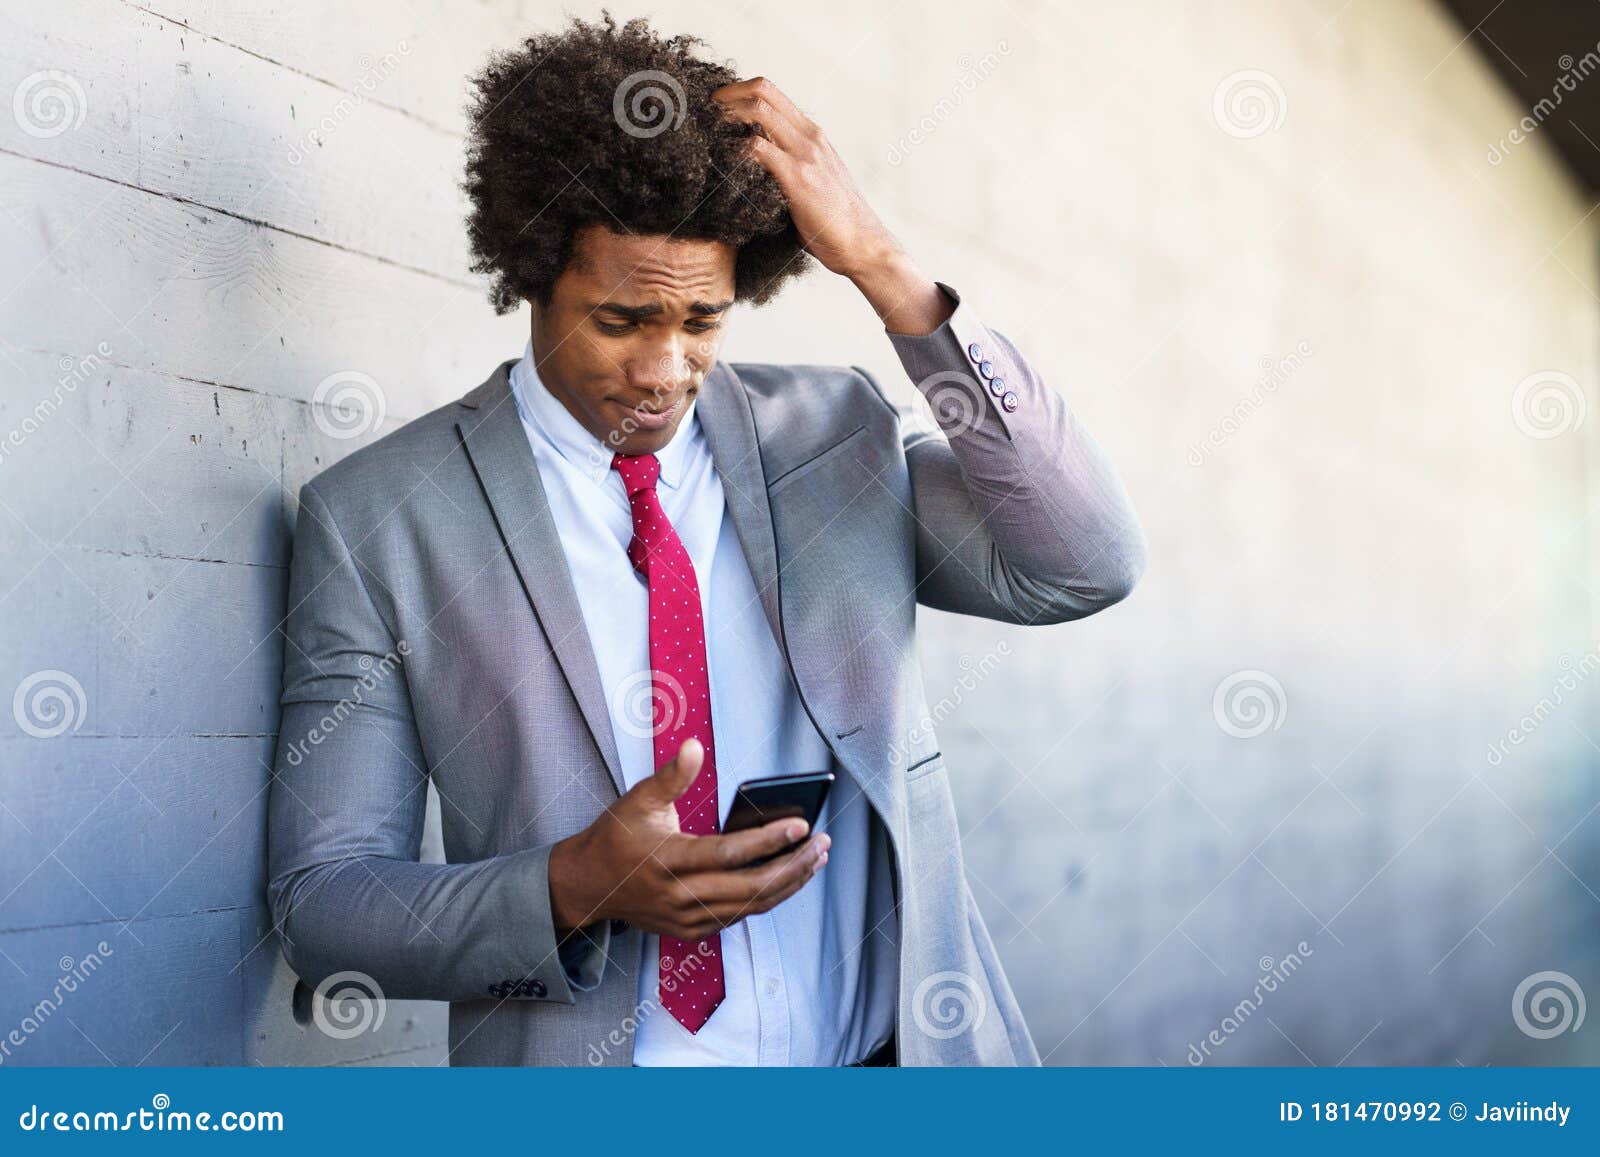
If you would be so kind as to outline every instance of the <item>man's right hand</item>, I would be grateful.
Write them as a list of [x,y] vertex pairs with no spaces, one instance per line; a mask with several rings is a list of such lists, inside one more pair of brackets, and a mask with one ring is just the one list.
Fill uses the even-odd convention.
[[675,803],[700,772],[705,750],[697,740],[685,741],[673,760],[629,790],[589,827],[552,847],[549,862],[550,899],[558,936],[602,918],[625,920],[647,931],[697,942],[751,914],[768,911],[803,887],[827,860],[828,835],[815,834],[790,851],[758,867],[743,866],[785,848],[807,835],[808,825],[798,818],[777,820],[758,828],[725,835],[692,835],[680,831]]

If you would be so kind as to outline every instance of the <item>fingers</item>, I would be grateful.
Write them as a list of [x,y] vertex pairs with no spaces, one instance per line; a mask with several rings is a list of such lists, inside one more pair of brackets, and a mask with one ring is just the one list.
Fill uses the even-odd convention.
[[777,85],[763,76],[759,76],[735,82],[718,89],[711,95],[721,103],[726,104],[758,98],[763,101],[777,114],[794,127],[804,129],[811,127],[812,123]]
[[777,146],[787,152],[798,154],[808,142],[807,129],[791,121],[783,112],[761,96],[751,96],[721,103],[726,114],[736,120],[759,125]]
[[809,827],[803,819],[788,818],[770,822],[760,827],[727,834],[697,836],[677,849],[672,861],[673,870],[685,872],[730,871],[744,867],[757,859],[782,851],[806,836]]
[[746,917],[770,910],[799,891],[827,861],[828,835],[820,834],[770,863],[730,872],[707,872],[674,880],[665,931],[686,940],[699,940]]
[[762,76],[724,86],[712,94],[727,114],[741,121],[759,124],[779,148],[792,154],[802,155],[806,146],[820,140],[821,129],[795,105],[793,101],[774,84]]
[[688,881],[698,901],[709,906],[726,903],[752,905],[750,911],[763,911],[775,905],[807,880],[826,860],[831,841],[826,833],[819,833],[794,850],[766,863],[729,872],[705,873]]
[[690,738],[681,745],[676,756],[647,779],[641,781],[637,789],[650,796],[659,804],[671,805],[687,790],[699,773],[704,760],[704,748],[698,740]]

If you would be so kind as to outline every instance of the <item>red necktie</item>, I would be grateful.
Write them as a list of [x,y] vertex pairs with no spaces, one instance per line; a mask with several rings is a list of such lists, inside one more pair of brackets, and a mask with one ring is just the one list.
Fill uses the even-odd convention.
[[[627,550],[631,563],[649,582],[649,652],[652,681],[654,767],[658,770],[676,755],[681,744],[693,736],[705,748],[702,768],[686,792],[675,801],[681,830],[694,836],[718,832],[718,796],[709,687],[699,587],[690,558],[662,508],[655,489],[661,467],[655,455],[616,456],[611,463],[623,479],[632,511],[633,537]],[[662,934],[659,941],[658,992],[662,1006],[692,1033],[697,1033],[725,997],[719,933],[695,943]]]

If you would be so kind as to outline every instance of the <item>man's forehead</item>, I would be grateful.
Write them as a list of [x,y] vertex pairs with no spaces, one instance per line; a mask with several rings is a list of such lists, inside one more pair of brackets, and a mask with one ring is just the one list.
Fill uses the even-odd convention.
[[576,247],[579,264],[591,279],[605,280],[614,285],[622,282],[641,285],[658,284],[664,288],[688,280],[708,287],[724,279],[731,282],[736,250],[726,243],[651,234],[624,235],[601,229],[586,231]]

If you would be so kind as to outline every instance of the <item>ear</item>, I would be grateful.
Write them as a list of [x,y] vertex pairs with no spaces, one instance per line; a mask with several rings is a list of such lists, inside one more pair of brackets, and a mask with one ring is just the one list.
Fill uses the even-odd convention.
[[523,298],[528,307],[528,332],[536,360],[543,361],[546,351],[558,344],[559,339],[552,340],[550,334],[555,314],[553,295],[550,303],[542,304],[533,298]]

